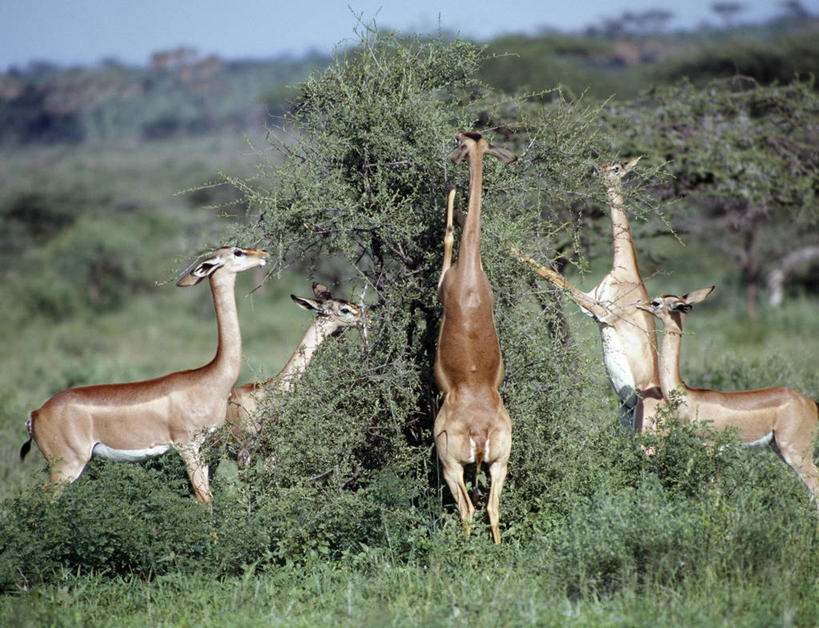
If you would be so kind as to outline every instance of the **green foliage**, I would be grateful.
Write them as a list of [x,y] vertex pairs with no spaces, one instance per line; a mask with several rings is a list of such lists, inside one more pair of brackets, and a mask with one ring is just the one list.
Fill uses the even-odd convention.
[[659,68],[656,83],[673,83],[685,77],[698,85],[716,79],[740,75],[751,78],[764,85],[787,84],[797,80],[809,80],[819,74],[819,45],[814,32],[783,37],[762,38],[740,37],[717,40],[692,50],[685,55],[672,60]]
[[771,212],[774,206],[788,211],[810,224],[819,217],[815,202],[816,191],[813,186],[819,165],[809,150],[817,139],[815,121],[819,112],[819,99],[811,83],[796,83],[786,86],[765,87],[746,80],[737,79],[712,83],[701,89],[686,83],[654,90],[636,104],[640,107],[651,108],[656,116],[650,125],[644,120],[639,127],[626,129],[627,124],[641,120],[639,107],[631,116],[624,116],[617,128],[623,132],[623,143],[652,154],[673,156],[672,171],[676,192],[695,190],[705,197],[715,197],[730,208],[751,206]]
[[271,460],[269,485],[284,486],[320,480],[336,491],[365,484],[370,473],[390,466],[423,494],[441,483],[434,464],[430,464],[431,428],[438,402],[432,371],[440,313],[436,295],[442,247],[445,189],[453,182],[466,189],[466,169],[447,164],[450,141],[457,129],[480,129],[482,124],[505,125],[506,147],[520,147],[518,163],[505,167],[487,160],[482,255],[496,298],[496,320],[507,370],[502,393],[515,425],[510,502],[523,504],[542,491],[542,476],[549,473],[552,447],[558,447],[554,417],[570,414],[584,377],[568,366],[578,358],[565,340],[560,308],[550,295],[539,290],[528,269],[510,257],[507,242],[524,243],[528,252],[551,254],[555,238],[572,242],[576,208],[597,200],[602,191],[591,167],[601,150],[595,129],[595,106],[557,101],[546,107],[500,99],[474,81],[481,51],[468,42],[403,41],[369,33],[359,50],[344,56],[326,72],[305,82],[293,116],[297,139],[279,147],[285,157],[269,171],[270,185],[250,198],[250,208],[259,215],[250,234],[267,242],[279,268],[300,260],[340,259],[349,266],[345,276],[361,281],[376,301],[368,351],[346,343],[334,344],[315,360],[294,394],[275,396],[266,414],[262,448]]
[[204,557],[211,540],[208,534],[208,523],[201,509],[192,508],[179,497],[189,491],[178,478],[184,479],[184,474],[172,474],[178,479],[172,483],[158,481],[160,474],[168,476],[156,465],[166,465],[170,460],[154,463],[154,472],[134,465],[107,465],[94,461],[81,478],[58,502],[52,503],[46,493],[38,491],[19,495],[12,500],[12,508],[4,511],[1,557],[4,590],[15,583],[49,580],[62,567],[75,571],[95,571],[113,576],[129,574],[148,576],[182,568],[193,569]]
[[613,42],[577,36],[550,34],[538,37],[506,36],[494,40],[487,45],[488,59],[481,65],[479,76],[490,85],[506,93],[521,91],[541,92],[558,86],[577,97],[591,88],[594,96],[605,97],[618,90],[607,74],[606,69],[595,63],[595,59],[604,58],[612,54]]
[[149,286],[146,276],[150,273],[141,246],[150,231],[143,221],[92,219],[81,219],[40,248],[28,248],[23,255],[26,271],[35,277],[27,283],[18,283],[11,291],[11,295],[25,312],[36,312],[40,315],[53,320],[65,320],[87,309],[98,312],[118,307],[128,296]]
[[785,86],[762,86],[745,78],[713,82],[701,88],[686,83],[651,90],[635,103],[615,105],[605,123],[616,135],[620,149],[647,155],[652,160],[666,159],[672,179],[656,191],[670,197],[686,197],[671,221],[678,233],[692,233],[698,240],[729,256],[740,269],[742,281],[748,286],[748,313],[756,316],[758,289],[764,278],[787,252],[816,243],[814,234],[819,215],[816,184],[819,167],[813,148],[818,140],[819,99],[812,83],[794,82]]

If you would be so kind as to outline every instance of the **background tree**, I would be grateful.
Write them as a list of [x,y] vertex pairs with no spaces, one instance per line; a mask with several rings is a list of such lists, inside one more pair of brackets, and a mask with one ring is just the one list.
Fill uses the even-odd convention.
[[724,2],[716,2],[711,5],[712,10],[723,20],[726,26],[731,26],[734,22],[738,14],[741,13],[744,7],[741,3],[728,1]]
[[706,244],[736,262],[745,291],[748,315],[756,316],[760,290],[765,278],[788,252],[817,244],[816,226],[819,221],[819,164],[814,147],[819,143],[819,100],[811,83],[798,82],[785,86],[762,86],[746,78],[712,82],[704,88],[683,84],[655,89],[634,103],[617,107],[612,121],[618,141],[624,149],[666,160],[673,180],[657,189],[668,197],[681,199],[680,209],[673,212],[671,219],[676,230]]

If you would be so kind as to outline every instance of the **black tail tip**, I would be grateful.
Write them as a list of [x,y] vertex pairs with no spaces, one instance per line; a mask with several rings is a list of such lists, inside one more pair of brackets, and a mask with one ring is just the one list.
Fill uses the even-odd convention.
[[26,456],[29,452],[31,448],[31,440],[33,439],[29,438],[22,446],[20,452],[20,460],[23,461]]

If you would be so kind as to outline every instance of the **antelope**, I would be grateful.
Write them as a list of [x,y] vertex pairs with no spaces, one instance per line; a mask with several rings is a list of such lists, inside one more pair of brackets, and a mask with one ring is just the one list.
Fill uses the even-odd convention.
[[482,461],[489,465],[491,484],[487,507],[494,543],[499,544],[499,498],[506,475],[511,446],[511,422],[498,390],[505,374],[493,314],[493,297],[490,285],[481,263],[480,238],[482,159],[485,153],[508,164],[517,158],[509,151],[491,146],[479,133],[462,132],[456,135],[458,145],[449,157],[456,164],[466,155],[469,167],[469,190],[468,213],[463,230],[457,262],[452,264],[454,188],[449,191],[442,271],[438,283],[438,295],[444,309],[438,340],[434,369],[435,380],[443,396],[443,402],[434,422],[434,437],[445,480],[455,498],[463,525],[468,534],[475,510],[464,483],[464,465],[475,462],[477,477]]
[[41,407],[31,413],[26,424],[30,437],[20,451],[21,460],[28,452],[33,438],[49,464],[49,480],[45,487],[54,489],[54,498],[58,497],[67,484],[77,479],[93,456],[120,461],[137,461],[161,454],[172,448],[180,453],[198,501],[204,503],[210,501],[208,467],[200,452],[206,433],[224,422],[228,395],[238,376],[241,364],[241,338],[234,291],[235,279],[238,272],[265,265],[267,253],[255,248],[222,247],[189,267],[176,284],[181,287],[193,286],[208,276],[217,318],[218,344],[216,355],[210,363],[197,369],[177,372],[140,382],[87,386],[69,389],[54,395]]
[[788,387],[774,387],[756,390],[729,392],[689,388],[679,374],[679,360],[685,315],[697,304],[702,302],[714,290],[712,286],[681,296],[667,295],[653,299],[647,304],[637,304],[636,307],[653,315],[662,321],[664,328],[660,359],[660,381],[664,400],[669,401],[674,390],[682,393],[682,403],[678,410],[680,418],[691,421],[708,421],[715,429],[736,428],[741,439],[747,445],[759,445],[774,442],[783,458],[810,489],[814,502],[819,495],[819,469],[813,464],[812,455],[819,425],[819,407],[816,402]]
[[638,157],[623,164],[605,163],[600,169],[609,200],[613,245],[612,268],[590,292],[583,292],[571,284],[559,273],[522,254],[513,246],[512,253],[517,259],[533,268],[539,275],[566,292],[580,307],[582,311],[596,321],[600,329],[604,361],[609,380],[621,403],[620,422],[631,431],[640,433],[643,429],[653,429],[657,407],[662,400],[659,383],[656,326],[652,316],[634,308],[634,303],[648,301],[648,295],[641,277],[628,219],[624,208],[622,179],[640,161]]
[[268,388],[274,386],[285,391],[292,391],[295,383],[303,374],[316,351],[327,337],[340,335],[346,328],[363,325],[365,318],[361,308],[349,301],[333,297],[328,288],[322,284],[314,282],[312,286],[315,299],[290,295],[291,299],[303,309],[315,312],[316,316],[306,331],[297,348],[284,367],[276,376],[261,383],[250,383],[234,388],[228,399],[226,419],[234,434],[244,441],[239,456],[240,467],[247,463],[252,438],[248,440],[245,434],[258,434],[262,426],[255,420],[254,415]]

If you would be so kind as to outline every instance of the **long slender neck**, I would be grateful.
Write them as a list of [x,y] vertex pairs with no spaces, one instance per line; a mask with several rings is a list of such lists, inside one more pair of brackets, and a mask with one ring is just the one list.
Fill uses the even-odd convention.
[[660,382],[664,398],[669,399],[672,391],[679,389],[684,391],[688,390],[680,375],[679,364],[682,337],[683,321],[682,315],[676,313],[672,321],[664,319],[664,329],[660,362]]
[[624,201],[621,182],[618,178],[610,181],[606,185],[610,208],[610,213],[613,241],[613,270],[623,269],[639,277],[636,252],[632,240],[630,226],[624,206]]
[[301,377],[319,346],[338,327],[325,318],[317,317],[307,329],[296,350],[283,368],[274,379],[278,381],[283,390],[290,391],[296,381]]
[[225,378],[231,387],[235,382],[240,370],[242,349],[239,322],[234,290],[236,277],[235,273],[216,270],[209,279],[217,318],[218,340],[217,354],[209,365]]
[[482,153],[477,149],[468,153],[469,173],[470,177],[468,211],[458,255],[458,265],[464,270],[471,269],[477,272],[482,269],[481,262],[480,237],[481,223],[482,166]]

